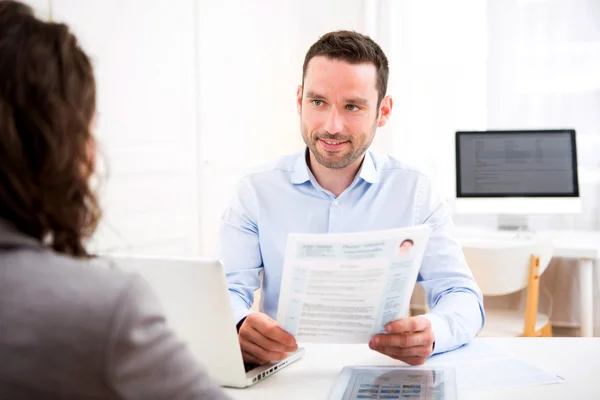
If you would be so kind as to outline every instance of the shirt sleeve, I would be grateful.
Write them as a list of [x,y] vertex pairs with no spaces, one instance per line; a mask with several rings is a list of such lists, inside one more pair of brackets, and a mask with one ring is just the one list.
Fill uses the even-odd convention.
[[260,286],[260,272],[263,266],[259,243],[258,216],[258,210],[256,194],[246,179],[242,179],[238,184],[229,205],[221,217],[219,247],[219,257],[223,263],[227,278],[231,304],[236,324],[251,313],[250,308],[254,301],[254,293]]
[[453,350],[471,341],[481,330],[485,321],[482,294],[465,260],[461,244],[456,240],[450,207],[440,196],[433,192],[430,180],[422,178],[418,190],[420,208],[416,214],[416,224],[427,224],[433,229],[424,256],[418,279],[425,291],[430,312],[424,315],[431,323],[435,341],[434,354]]

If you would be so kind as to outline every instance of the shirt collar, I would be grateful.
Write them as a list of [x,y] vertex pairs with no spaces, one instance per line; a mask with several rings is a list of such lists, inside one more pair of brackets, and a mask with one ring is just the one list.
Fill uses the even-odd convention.
[[359,177],[369,183],[375,183],[379,182],[379,177],[380,179],[379,173],[374,162],[370,151],[367,151],[359,172]]
[[[299,154],[295,162],[293,171],[290,177],[290,182],[293,184],[302,184],[310,180],[312,174],[307,164],[308,148],[305,151]],[[375,183],[379,182],[379,171],[378,171],[371,155],[370,151],[367,151],[360,169],[358,173],[359,177],[369,183]]]
[[309,168],[307,164],[306,159],[308,155],[308,148],[306,148],[304,152],[300,152],[294,164],[294,168],[292,173],[290,177],[290,182],[293,184],[302,184],[310,180],[310,176],[311,174]]

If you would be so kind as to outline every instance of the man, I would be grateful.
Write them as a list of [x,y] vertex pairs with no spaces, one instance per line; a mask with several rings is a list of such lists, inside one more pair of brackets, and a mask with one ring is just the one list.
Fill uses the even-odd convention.
[[189,349],[168,326],[158,300],[146,282],[138,274],[93,265],[85,245],[100,220],[101,208],[89,179],[95,174],[95,142],[92,129],[96,106],[96,84],[90,60],[66,25],[42,21],[34,17],[31,7],[19,2],[2,0],[0,4],[0,399],[122,399],[183,399],[224,400],[229,398],[196,361]]
[[[453,224],[448,206],[434,191],[428,178],[418,171],[390,157],[367,151],[378,127],[384,126],[390,117],[393,103],[387,93],[388,61],[380,47],[368,37],[354,32],[340,31],[326,34],[311,47],[305,57],[302,84],[297,91],[297,109],[300,117],[302,136],[307,147],[305,152],[286,157],[241,179],[231,203],[222,218],[221,255],[226,269],[233,308],[238,322],[239,338],[245,362],[258,363],[280,359],[298,347],[294,338],[276,325],[276,319],[286,237],[291,232],[318,233],[333,233],[377,230],[427,224],[433,228],[417,281],[424,287],[431,310],[428,314],[394,321],[386,326],[386,334],[374,336],[369,344],[372,349],[413,365],[422,364],[431,354],[455,349],[473,338],[483,326],[484,316],[481,294],[464,260],[460,245],[453,236]],[[250,313],[254,291],[259,287],[261,270],[263,274],[262,313]]]

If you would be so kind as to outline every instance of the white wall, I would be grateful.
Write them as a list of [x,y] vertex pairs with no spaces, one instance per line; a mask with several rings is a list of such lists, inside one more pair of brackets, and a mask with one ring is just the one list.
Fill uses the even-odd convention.
[[105,217],[97,235],[95,244],[100,251],[133,252],[153,254],[195,254],[199,252],[197,145],[195,79],[195,1],[139,0],[52,0],[52,18],[70,25],[93,60],[98,84],[98,124],[96,133],[108,165],[109,175],[102,194]]
[[39,18],[46,20],[50,20],[50,16],[51,0],[23,0],[22,2],[30,6],[34,11],[35,15]]

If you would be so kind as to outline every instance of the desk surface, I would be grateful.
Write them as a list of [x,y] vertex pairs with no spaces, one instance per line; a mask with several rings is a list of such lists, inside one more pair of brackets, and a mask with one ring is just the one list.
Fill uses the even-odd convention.
[[559,231],[545,230],[530,232],[525,232],[497,231],[489,229],[473,227],[461,227],[456,228],[457,235],[461,241],[465,242],[472,238],[475,239],[511,239],[520,237],[524,238],[533,237],[536,235],[545,236],[551,236],[554,249],[553,255],[557,257],[572,258],[600,259],[600,231]]
[[[467,400],[508,399],[595,399],[600,398],[600,338],[481,338],[475,339],[513,353],[523,360],[564,378],[566,381],[558,384],[544,385],[489,391],[459,391],[459,398]],[[227,393],[235,399],[245,400],[296,399],[326,400],[330,390],[343,366],[350,365],[403,365],[402,364],[371,350],[365,345],[307,345],[305,357],[250,388],[242,389],[227,389]]]

